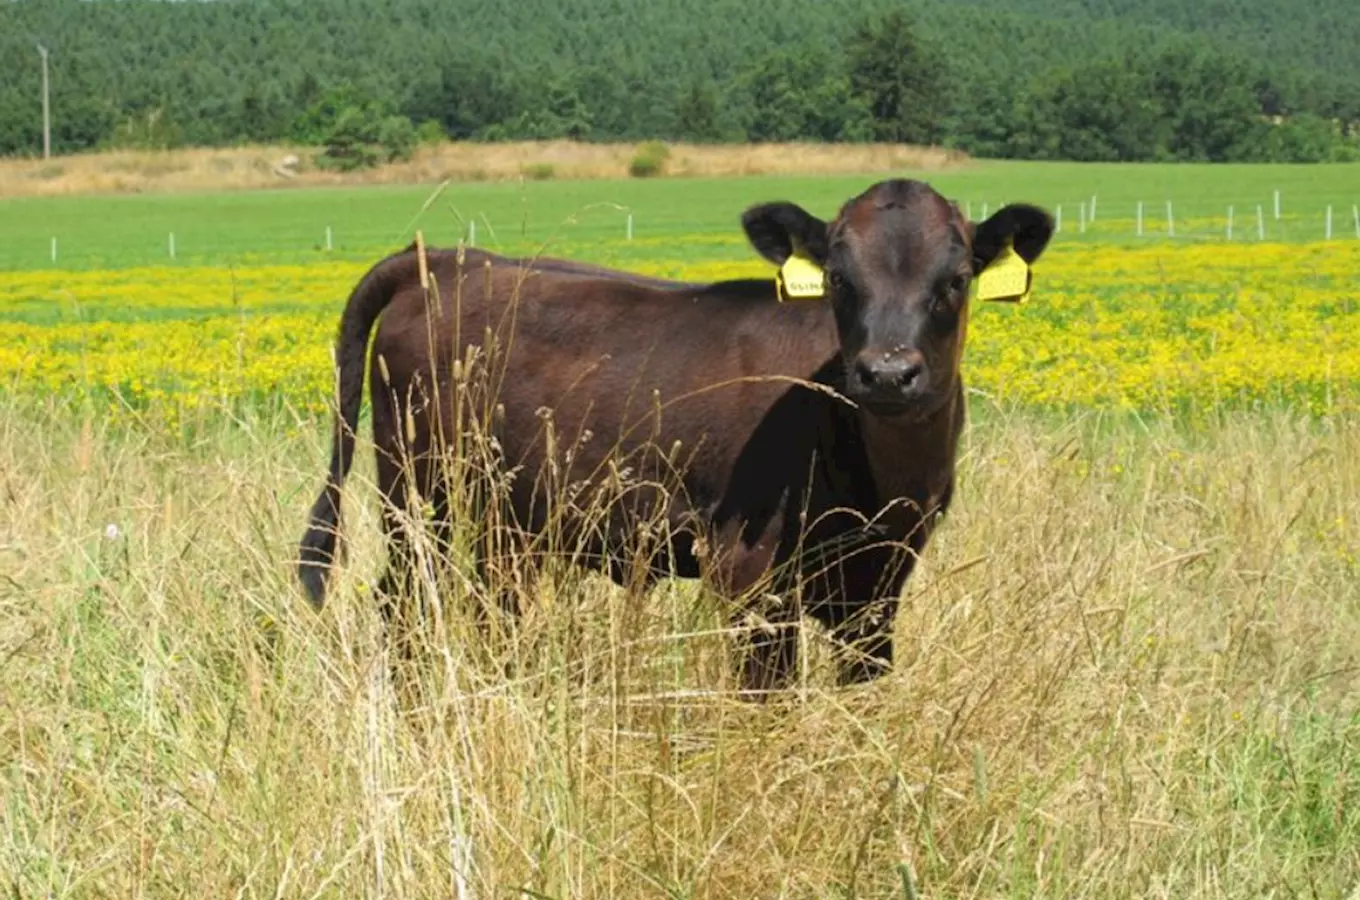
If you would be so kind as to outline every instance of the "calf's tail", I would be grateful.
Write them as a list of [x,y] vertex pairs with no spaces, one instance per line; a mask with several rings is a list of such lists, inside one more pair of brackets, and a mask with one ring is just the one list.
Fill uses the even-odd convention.
[[333,419],[334,428],[328,477],[325,485],[310,510],[307,528],[300,542],[298,566],[298,576],[312,606],[319,610],[324,602],[329,571],[337,557],[342,486],[353,461],[356,429],[362,401],[369,335],[378,318],[402,285],[415,279],[415,256],[408,249],[382,261],[369,270],[352,291],[341,317],[335,359],[339,406]]

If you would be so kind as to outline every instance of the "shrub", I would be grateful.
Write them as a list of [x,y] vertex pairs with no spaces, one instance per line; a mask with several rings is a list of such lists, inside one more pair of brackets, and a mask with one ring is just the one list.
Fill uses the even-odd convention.
[[448,137],[443,127],[438,121],[431,119],[425,119],[416,130],[417,142],[422,145],[438,145],[445,142]]
[[325,136],[325,149],[315,160],[319,168],[349,171],[371,167],[380,163],[410,159],[418,141],[416,129],[409,119],[400,115],[380,116],[374,108],[351,107],[341,110]]
[[409,160],[413,154],[418,141],[418,135],[415,127],[407,117],[400,115],[391,115],[382,119],[378,124],[375,135],[376,141],[387,162]]
[[663,174],[666,162],[669,157],[669,150],[664,143],[657,141],[648,141],[639,146],[629,168],[630,174],[635,177],[650,177]]

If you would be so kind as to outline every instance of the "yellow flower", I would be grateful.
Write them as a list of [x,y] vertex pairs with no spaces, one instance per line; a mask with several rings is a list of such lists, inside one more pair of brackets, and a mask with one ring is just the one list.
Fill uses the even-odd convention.
[[[1026,305],[975,304],[963,372],[967,384],[1000,404],[1171,412],[1259,404],[1288,404],[1317,415],[1360,412],[1360,305],[1352,287],[1360,277],[1360,243],[1106,246],[1058,242],[1036,266],[1033,300]],[[327,262],[305,265],[261,265],[231,270],[208,267],[153,267],[112,271],[16,273],[0,281],[0,382],[25,391],[95,398],[116,414],[152,411],[173,428],[185,418],[225,407],[288,405],[306,414],[326,411],[333,393],[331,348],[343,301],[369,264]],[[721,262],[738,239],[722,235],[691,235],[651,246],[635,241],[621,265],[644,273],[689,279],[774,276],[773,267],[761,261]],[[650,262],[631,261],[636,252],[655,253]]]

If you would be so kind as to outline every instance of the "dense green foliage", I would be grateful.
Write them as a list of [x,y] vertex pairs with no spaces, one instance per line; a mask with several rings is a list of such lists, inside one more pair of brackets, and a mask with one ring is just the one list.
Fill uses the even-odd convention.
[[338,127],[351,146],[379,144],[373,155],[400,155],[413,139],[399,119],[460,138],[902,141],[947,143],[980,155],[1091,160],[1324,160],[1357,156],[1355,123],[1360,122],[1360,27],[1348,0],[1319,0],[1302,8],[1290,0],[1128,0],[939,0],[800,3],[793,0],[693,0],[661,4],[625,4],[615,0],[399,0],[379,6],[354,0],[10,0],[0,5],[0,154],[31,153],[41,148],[39,41],[52,50],[53,150],[290,140],[326,145]]

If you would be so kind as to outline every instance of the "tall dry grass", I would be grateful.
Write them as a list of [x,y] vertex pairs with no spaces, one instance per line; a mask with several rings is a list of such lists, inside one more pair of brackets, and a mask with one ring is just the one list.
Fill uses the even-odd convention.
[[[419,148],[411,160],[351,173],[320,170],[309,163],[317,148],[276,146],[160,151],[118,151],[72,155],[49,159],[0,159],[0,196],[41,196],[101,193],[204,191],[291,186],[426,183],[442,181],[485,181],[540,177],[587,179],[626,177],[639,145],[550,141],[498,143],[451,142]],[[770,174],[856,174],[907,170],[931,171],[961,166],[967,159],[959,152],[938,148],[885,144],[844,145],[796,143],[753,145],[671,145],[664,174],[683,177]],[[295,176],[278,173],[279,161],[292,153],[302,162]]]
[[1165,422],[1054,421],[993,410],[968,429],[961,466],[961,495],[905,593],[896,672],[864,688],[836,690],[827,671],[813,667],[783,701],[760,705],[734,699],[722,619],[712,598],[688,584],[664,583],[640,606],[597,579],[545,583],[508,650],[508,676],[466,613],[449,604],[431,641],[414,708],[398,704],[369,587],[381,572],[370,455],[364,451],[346,498],[352,555],[320,616],[301,601],[291,573],[296,538],[324,467],[324,427],[282,420],[207,420],[189,437],[114,428],[76,410],[7,399],[0,415],[0,886],[15,897],[645,897],[1353,897],[1360,877],[1357,531],[1360,505],[1360,433],[1350,421],[1308,425],[1281,411],[1227,418],[1196,431]]

